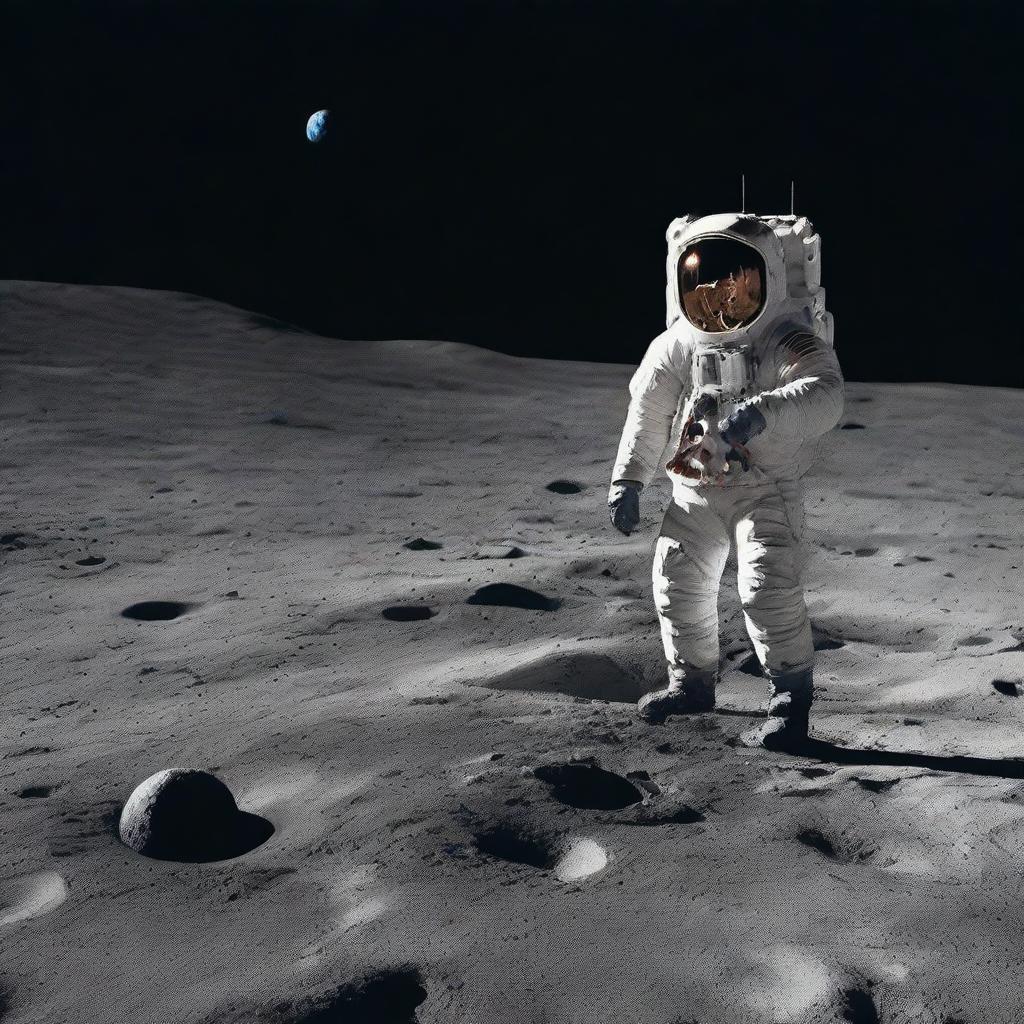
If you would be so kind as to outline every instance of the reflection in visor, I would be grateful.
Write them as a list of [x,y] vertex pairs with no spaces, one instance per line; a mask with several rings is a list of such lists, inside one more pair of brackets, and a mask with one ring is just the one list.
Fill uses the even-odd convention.
[[734,330],[754,320],[763,307],[766,270],[763,256],[753,247],[732,239],[722,238],[704,238],[691,243],[681,254],[678,265],[679,291],[685,316],[695,326],[704,332],[719,333]]

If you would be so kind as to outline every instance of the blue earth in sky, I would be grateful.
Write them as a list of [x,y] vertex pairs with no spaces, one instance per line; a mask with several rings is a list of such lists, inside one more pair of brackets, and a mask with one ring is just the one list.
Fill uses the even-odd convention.
[[321,141],[326,133],[329,111],[325,108],[312,114],[309,118],[306,125],[306,135],[308,140],[315,143]]

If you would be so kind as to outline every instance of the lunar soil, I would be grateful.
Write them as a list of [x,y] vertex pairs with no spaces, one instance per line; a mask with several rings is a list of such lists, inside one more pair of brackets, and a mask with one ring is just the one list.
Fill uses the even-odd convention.
[[[1024,809],[1023,393],[1009,389],[849,383],[845,414],[806,481],[806,594],[818,648],[812,746],[798,754],[748,750],[736,744],[767,701],[727,568],[721,600],[723,675],[717,713],[644,725],[633,702],[664,679],[648,574],[667,481],[642,494],[643,529],[626,539],[609,526],[604,501],[633,366],[517,359],[454,343],[336,341],[193,295],[12,281],[0,286],[0,555],[2,714],[0,721],[0,1019],[6,1024],[217,1024],[361,1021],[437,1024],[732,1024],[833,1021],[997,1024],[1022,1020]],[[156,771],[200,769],[225,783],[242,813],[270,824],[241,856],[189,862],[145,856],[120,842],[118,816],[133,790]]]

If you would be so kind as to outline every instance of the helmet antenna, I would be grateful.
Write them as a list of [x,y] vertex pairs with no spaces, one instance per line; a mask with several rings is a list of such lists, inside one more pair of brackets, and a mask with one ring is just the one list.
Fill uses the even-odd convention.
[[741,174],[741,213],[745,213],[745,174]]
[[791,180],[791,216],[795,216],[795,189],[794,182],[795,181]]

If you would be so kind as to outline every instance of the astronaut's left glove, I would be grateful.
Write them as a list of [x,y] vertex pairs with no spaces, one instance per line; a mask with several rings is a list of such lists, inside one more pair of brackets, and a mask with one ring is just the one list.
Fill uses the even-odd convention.
[[753,438],[763,432],[766,427],[766,420],[756,406],[745,406],[738,409],[720,421],[718,425],[720,434],[725,442],[732,446],[744,446]]

